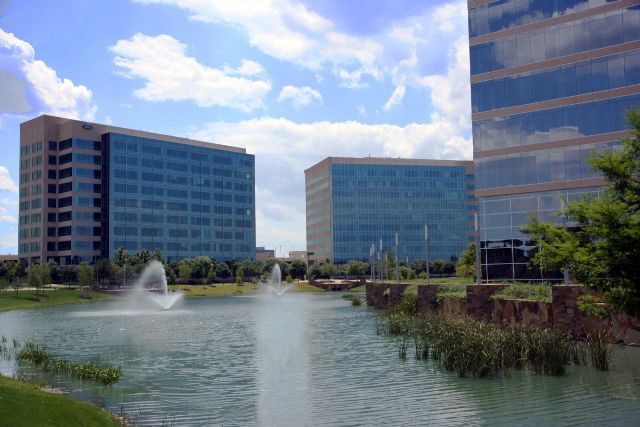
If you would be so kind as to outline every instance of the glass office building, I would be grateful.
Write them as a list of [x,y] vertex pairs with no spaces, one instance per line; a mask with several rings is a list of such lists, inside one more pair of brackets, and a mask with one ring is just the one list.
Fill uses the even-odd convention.
[[395,255],[395,234],[398,233],[400,242],[399,259],[411,261],[425,258],[424,225],[429,226],[429,255],[431,259],[455,260],[473,238],[473,212],[475,205],[473,194],[473,162],[379,158],[337,158],[329,157],[305,171],[306,195],[307,248],[310,262],[328,260],[339,264],[354,260],[368,261],[372,243],[378,248],[380,238],[383,242],[383,251],[392,250]]
[[122,247],[132,254],[141,249],[160,249],[169,261],[204,255],[221,261],[255,259],[255,199],[254,158],[242,149],[180,138],[49,116],[42,116],[21,124],[20,221],[19,250],[20,259],[26,263],[39,263],[52,260],[61,265],[74,264],[112,257],[117,249]]
[[640,1],[578,0],[502,0],[498,1],[468,0],[475,180],[480,214],[483,280],[517,279],[534,280],[560,279],[562,274],[548,274],[529,269],[529,255],[537,248],[521,230],[533,213],[543,220],[559,222],[565,221],[557,213],[565,199],[571,201],[588,195],[597,197],[605,182],[587,163],[586,158],[595,151],[615,150],[626,133],[625,111],[640,104]]

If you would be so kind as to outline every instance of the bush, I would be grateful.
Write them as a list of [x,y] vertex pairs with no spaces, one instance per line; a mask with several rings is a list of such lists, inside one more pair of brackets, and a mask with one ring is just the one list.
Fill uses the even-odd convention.
[[592,295],[583,295],[577,298],[577,305],[580,310],[595,317],[603,319],[609,317],[610,314],[608,309],[602,300]]

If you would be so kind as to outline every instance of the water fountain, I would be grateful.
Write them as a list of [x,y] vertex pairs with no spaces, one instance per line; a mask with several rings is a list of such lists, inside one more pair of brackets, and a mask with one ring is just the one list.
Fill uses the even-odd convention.
[[165,310],[170,309],[176,302],[182,298],[183,292],[169,292],[164,267],[162,263],[155,260],[150,262],[133,286],[132,290],[128,298],[131,303],[136,305],[145,300],[150,301]]
[[273,293],[279,296],[283,295],[286,292],[294,286],[290,284],[283,287],[281,281],[281,271],[279,265],[276,263],[272,269],[271,273],[270,278],[267,283],[268,283],[268,290]]

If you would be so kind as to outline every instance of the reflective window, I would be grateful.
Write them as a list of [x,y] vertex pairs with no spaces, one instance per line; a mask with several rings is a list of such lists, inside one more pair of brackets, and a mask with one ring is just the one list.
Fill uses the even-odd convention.
[[640,6],[633,6],[625,9],[621,9],[598,15],[548,27],[541,30],[535,30],[498,40],[470,46],[471,60],[471,74],[474,75],[516,66],[520,66],[560,57],[567,55],[619,44],[640,39]]
[[527,73],[472,84],[472,106],[473,112],[479,112],[543,101],[551,100],[574,95],[589,93],[633,85],[640,83],[640,52],[634,51],[623,54],[618,54],[592,60],[584,61]]

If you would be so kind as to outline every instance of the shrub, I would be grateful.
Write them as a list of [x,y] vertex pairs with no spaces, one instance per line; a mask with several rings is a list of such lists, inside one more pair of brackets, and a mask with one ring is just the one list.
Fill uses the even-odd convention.
[[583,295],[577,298],[577,305],[579,309],[583,312],[587,313],[595,317],[603,319],[608,317],[610,313],[606,305],[602,301],[602,300],[592,295]]

